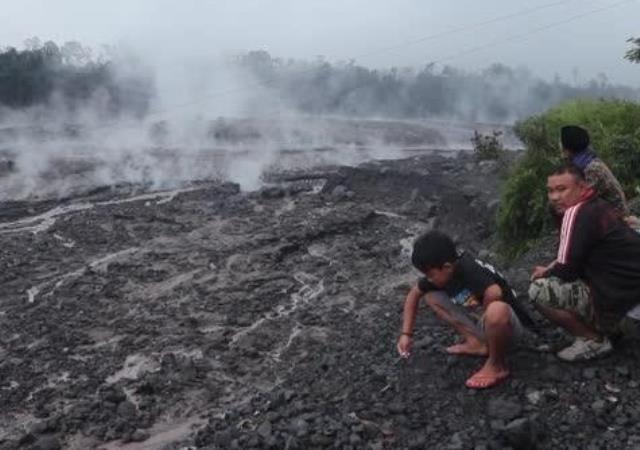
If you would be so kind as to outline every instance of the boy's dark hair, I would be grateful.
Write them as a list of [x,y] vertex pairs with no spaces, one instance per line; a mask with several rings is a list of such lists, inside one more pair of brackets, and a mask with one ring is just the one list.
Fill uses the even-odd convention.
[[412,264],[418,269],[422,271],[434,268],[440,268],[446,263],[454,263],[458,258],[455,245],[452,239],[447,234],[434,230],[421,235],[414,243],[412,255]]
[[577,181],[586,181],[585,175],[582,169],[573,164],[569,163],[564,163],[557,166],[553,169],[549,175],[550,176],[567,174],[571,174]]

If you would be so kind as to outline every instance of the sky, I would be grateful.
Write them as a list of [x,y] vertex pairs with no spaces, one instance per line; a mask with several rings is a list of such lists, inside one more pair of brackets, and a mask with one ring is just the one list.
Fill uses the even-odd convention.
[[504,0],[452,0],[448,2],[429,0],[160,0],[112,0],[108,1],[64,0],[22,0],[10,2],[5,1],[0,10],[0,46],[21,46],[26,39],[34,36],[59,43],[72,40],[97,48],[103,45],[129,46],[154,57],[170,60],[186,53],[193,57],[200,55],[230,55],[252,50],[265,50],[276,57],[311,59],[321,56],[330,61],[354,60],[359,64],[370,67],[421,67],[432,61],[472,71],[481,69],[495,62],[515,67],[527,66],[537,75],[549,80],[558,74],[564,81],[581,83],[604,73],[610,82],[640,87],[640,67],[623,59],[630,37],[640,37],[640,0],[539,0],[523,2],[511,2]]

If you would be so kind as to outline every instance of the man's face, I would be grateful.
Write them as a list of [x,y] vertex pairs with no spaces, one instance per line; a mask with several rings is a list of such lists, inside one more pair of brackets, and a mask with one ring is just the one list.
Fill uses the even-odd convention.
[[453,264],[449,263],[445,263],[442,267],[438,268],[430,268],[423,272],[428,280],[435,286],[442,289],[447,285],[453,276]]
[[579,202],[585,191],[586,185],[583,181],[578,179],[573,175],[569,173],[564,173],[559,175],[552,175],[548,177],[547,188],[549,202],[557,212],[561,214],[565,212],[569,207],[573,206]]

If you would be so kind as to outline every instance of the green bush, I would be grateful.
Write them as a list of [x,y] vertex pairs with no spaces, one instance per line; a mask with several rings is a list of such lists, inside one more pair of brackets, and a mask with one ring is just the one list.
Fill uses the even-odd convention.
[[503,187],[501,203],[497,219],[498,236],[503,254],[509,257],[514,256],[526,250],[540,237],[549,232],[550,225],[546,195],[546,178],[552,167],[560,161],[559,131],[562,126],[570,124],[580,125],[589,130],[593,147],[601,158],[609,165],[622,184],[629,198],[636,194],[636,188],[640,183],[640,104],[628,101],[612,100],[588,100],[580,99],[564,103],[540,115],[534,116],[516,124],[514,128],[516,134],[525,145],[525,155],[514,168]]

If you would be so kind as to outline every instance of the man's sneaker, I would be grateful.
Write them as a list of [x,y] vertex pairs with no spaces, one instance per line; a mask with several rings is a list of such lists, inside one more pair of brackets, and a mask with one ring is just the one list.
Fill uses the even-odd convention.
[[561,359],[567,361],[587,360],[602,356],[614,350],[609,339],[605,337],[600,342],[580,337],[577,337],[573,344],[557,353],[557,356]]

